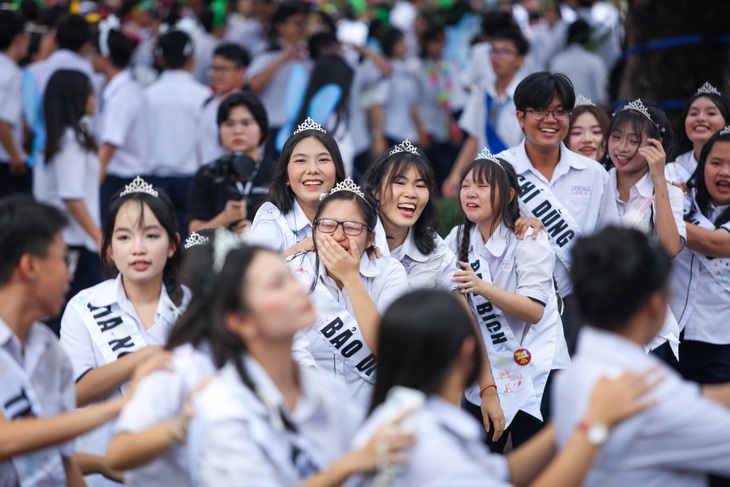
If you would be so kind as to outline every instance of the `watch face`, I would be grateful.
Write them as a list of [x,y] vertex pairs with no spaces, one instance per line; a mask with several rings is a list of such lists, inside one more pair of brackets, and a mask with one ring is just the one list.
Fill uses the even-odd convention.
[[594,445],[602,445],[606,440],[608,436],[609,432],[607,426],[600,424],[591,424],[586,433],[589,442]]

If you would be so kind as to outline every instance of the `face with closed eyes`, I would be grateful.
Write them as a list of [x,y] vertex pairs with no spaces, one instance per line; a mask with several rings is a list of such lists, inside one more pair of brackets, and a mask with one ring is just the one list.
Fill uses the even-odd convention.
[[380,216],[386,229],[391,227],[410,228],[417,222],[429,200],[430,195],[428,187],[423,177],[412,164],[398,175],[389,174],[384,180],[378,195],[380,203]]
[[287,182],[300,205],[316,208],[319,204],[321,193],[327,193],[334,187],[336,178],[336,167],[332,156],[325,146],[315,137],[309,137],[300,141],[293,149],[287,168]]
[[[349,250],[355,244],[361,256],[374,242],[374,232],[369,231],[364,217],[357,204],[352,200],[333,200],[328,202],[325,198],[325,206],[320,212],[317,221],[329,220],[337,223],[336,229],[328,234],[329,228],[325,229],[323,225],[315,225],[314,235],[318,248],[322,247],[324,239],[331,238],[345,250]],[[361,229],[359,235],[348,235],[347,231],[355,234],[357,229]]]

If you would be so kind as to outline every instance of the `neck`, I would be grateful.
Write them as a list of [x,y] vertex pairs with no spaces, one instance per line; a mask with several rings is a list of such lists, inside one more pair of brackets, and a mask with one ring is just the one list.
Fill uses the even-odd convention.
[[626,173],[617,171],[617,187],[620,199],[624,202],[628,202],[631,189],[648,171],[648,166],[645,167],[637,171]]
[[301,391],[298,379],[298,368],[291,354],[292,338],[280,342],[270,343],[257,340],[249,340],[248,346],[250,355],[260,364],[282,395],[288,410],[292,412]]
[[695,144],[693,142],[693,154],[696,161],[699,161],[700,156],[702,149],[705,145],[703,143]]
[[438,393],[443,399],[457,406],[460,406],[465,389],[464,378],[462,372],[454,366],[451,371],[447,376]]
[[496,91],[498,97],[502,97],[514,76],[513,72],[510,76],[505,75],[497,78],[495,83],[495,87]]
[[406,240],[410,227],[403,227],[395,225],[391,222],[381,215],[381,221],[385,231],[387,244],[391,252],[402,245]]
[[35,308],[32,301],[27,297],[31,294],[22,286],[5,286],[5,289],[0,290],[0,318],[12,331],[18,338],[23,345],[26,341],[28,333],[34,322],[42,317]]
[[551,179],[554,171],[560,159],[560,146],[543,147],[526,140],[525,147],[527,155],[532,165],[549,180]]
[[635,319],[631,320],[622,328],[616,331],[617,334],[643,347],[653,339],[655,334],[648,336],[646,324],[648,320],[643,316],[641,320]]
[[159,302],[162,290],[163,280],[163,276],[161,273],[159,276],[147,282],[141,283],[136,283],[129,280],[122,276],[122,282],[127,299],[133,304],[143,304],[155,302]]
[[499,227],[500,222],[495,222],[491,218],[490,220],[477,223],[477,227],[482,237],[485,244],[487,243],[493,234],[495,229]]
[[109,81],[115,77],[123,71],[123,69],[122,69],[110,64],[108,68],[106,69],[104,74],[108,77]]

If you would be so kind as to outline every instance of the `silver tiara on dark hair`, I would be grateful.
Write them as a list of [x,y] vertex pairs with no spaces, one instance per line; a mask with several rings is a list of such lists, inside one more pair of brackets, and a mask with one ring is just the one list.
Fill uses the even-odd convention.
[[725,135],[730,134],[730,125],[729,125],[725,127],[719,132],[719,135]]
[[185,250],[198,245],[204,245],[209,243],[209,238],[201,235],[193,231],[188,237],[185,242],[183,246]]
[[406,152],[413,154],[417,156],[420,155],[416,147],[412,145],[408,139],[406,139],[400,144],[395,145],[393,149],[389,152],[389,156],[393,155],[397,153]]
[[327,133],[325,129],[318,123],[314,121],[311,117],[307,117],[303,123],[299,125],[292,135],[296,135],[301,132],[307,130],[317,130],[323,133]]
[[499,159],[491,153],[491,151],[485,146],[478,154],[475,160],[487,160],[496,164],[500,167],[504,169]]
[[226,229],[220,228],[215,231],[215,236],[213,244],[213,269],[216,274],[220,273],[227,256],[230,251],[241,246],[243,241],[236,234]]
[[696,91],[695,95],[706,94],[711,94],[720,95],[720,93],[717,88],[716,88],[708,82],[707,81]]
[[580,94],[578,94],[575,101],[575,107],[583,105],[588,106],[597,106],[592,101],[592,100]]
[[648,118],[653,124],[656,124],[652,119],[647,109],[639,98],[635,100],[630,102],[621,109],[621,111],[628,110],[636,111],[642,114]]
[[357,186],[351,178],[347,178],[340,183],[339,183],[328,193],[324,193],[320,195],[320,201],[325,199],[328,196],[340,191],[348,191],[356,194],[365,200],[365,196],[358,185]]
[[149,194],[155,197],[158,197],[158,191],[154,190],[152,185],[144,181],[144,180],[141,176],[137,176],[131,183],[126,185],[124,189],[120,194],[120,198],[121,197],[134,193],[144,193]]

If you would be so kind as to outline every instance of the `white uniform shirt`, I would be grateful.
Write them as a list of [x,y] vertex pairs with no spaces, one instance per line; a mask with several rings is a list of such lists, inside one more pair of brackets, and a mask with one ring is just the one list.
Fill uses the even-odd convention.
[[573,83],[575,92],[580,94],[592,100],[595,104],[603,105],[608,102],[607,90],[608,82],[608,71],[605,63],[600,56],[587,50],[577,43],[573,43],[559,53],[555,55],[549,64],[549,71],[565,74]]
[[573,358],[573,367],[557,376],[553,390],[553,419],[556,429],[558,446],[564,447],[587,410],[595,384],[602,377],[617,377],[628,370],[637,373],[659,366],[665,379],[649,396],[659,401],[656,405],[624,421],[615,427],[593,462],[591,469],[583,484],[588,487],[603,486],[680,487],[698,487],[708,485],[704,472],[714,472],[726,476],[730,475],[730,439],[727,434],[730,423],[730,412],[719,404],[701,397],[699,387],[695,384],[684,381],[672,370],[655,357],[645,353],[643,347],[619,335],[585,326],[581,332],[576,354]]
[[[505,456],[490,453],[484,442],[484,427],[470,415],[458,407],[437,396],[432,396],[414,415],[415,446],[406,452],[408,460],[403,466],[397,467],[397,475],[387,484],[392,487],[439,487],[448,486],[471,487],[508,487],[509,467]],[[384,408],[381,404],[370,416],[355,436],[354,447],[358,448],[364,446],[375,431],[385,423]],[[357,478],[348,486],[356,486],[360,487],[378,485],[374,481],[374,477],[370,475]]]
[[[290,60],[283,63],[258,95],[267,112],[270,127],[278,128],[285,124],[288,120],[285,103],[287,96],[287,89],[292,73],[295,64],[301,64],[306,69],[307,77],[298,81],[304,86],[308,85],[312,64],[310,60]],[[246,72],[244,81],[248,82],[252,77],[266,69],[282,55],[282,50],[263,51],[254,57]],[[270,137],[276,137],[276,133],[270,133]]]
[[348,126],[352,138],[354,154],[358,155],[370,149],[371,137],[370,123],[368,117],[372,99],[382,99],[386,96],[382,93],[386,88],[385,84],[381,81],[383,77],[382,73],[372,61],[366,60],[353,66],[354,73],[350,89],[348,116],[349,114]]
[[201,125],[203,104],[211,94],[210,89],[195,80],[190,72],[179,70],[163,71],[159,79],[145,90],[149,111],[150,164],[153,175],[164,177],[192,177],[202,163],[198,150]]
[[[22,147],[23,129],[22,106],[22,71],[18,66],[16,62],[0,51],[0,120],[9,125],[11,129],[12,138],[16,148],[20,153],[22,158],[24,154]],[[9,163],[10,157],[3,144],[0,143],[0,163]]]
[[386,86],[381,94],[381,98],[374,103],[383,106],[382,124],[384,135],[392,139],[399,141],[406,139],[413,141],[418,140],[418,134],[412,113],[419,100],[417,74],[411,62],[398,59],[390,59],[393,70],[392,74],[383,81]]
[[[251,244],[255,244],[267,247],[278,253],[284,252],[288,247],[287,242],[288,236],[282,234],[282,229],[270,213],[257,212],[254,218],[249,236]],[[298,242],[308,237],[312,237],[312,226],[308,218],[297,201],[295,199],[292,209],[283,216],[296,240]]]
[[[182,411],[189,394],[205,379],[214,374],[216,370],[206,343],[196,349],[191,345],[183,345],[173,350],[173,357],[170,370],[161,370],[153,372],[138,383],[133,396],[124,407],[116,423],[115,433],[138,433],[163,422],[176,418]],[[174,485],[178,487],[193,487],[188,466],[190,458],[187,443],[168,451],[148,464],[125,472],[125,486],[129,487],[159,485]]]
[[391,256],[402,264],[407,273],[410,290],[436,288],[451,291],[456,290],[456,284],[453,280],[453,275],[458,269],[457,258],[441,237],[434,233],[434,238],[437,246],[431,254],[425,255],[417,248],[413,229],[411,228],[403,244],[392,251]]
[[114,145],[116,149],[107,169],[108,174],[124,178],[133,178],[139,175],[146,175],[151,173],[149,136],[150,128],[148,124],[148,104],[143,87],[131,76],[131,71],[125,69],[110,80],[103,92],[101,107],[101,119],[100,142]]
[[[43,411],[43,416],[51,416],[75,410],[76,404],[75,384],[72,366],[66,354],[59,345],[55,334],[44,323],[34,323],[30,329],[25,343],[21,344],[14,332],[0,318],[0,347],[12,357],[26,373]],[[0,460],[0,486],[13,487],[19,485],[16,471],[10,459]],[[70,458],[74,455],[73,440],[60,445],[60,455]],[[0,381],[0,389],[4,385]]]
[[[562,321],[558,312],[557,299],[553,282],[555,259],[546,234],[540,230],[537,239],[533,239],[530,229],[522,240],[517,239],[513,231],[501,224],[485,244],[477,226],[473,226],[470,232],[470,244],[474,251],[489,267],[493,284],[500,289],[527,297],[545,305],[541,320],[536,325],[531,325],[508,314],[503,313],[516,339],[536,354],[542,342],[542,338],[554,334],[554,327],[558,328],[554,354],[551,370],[567,368],[571,364],[564,335]],[[458,253],[458,235],[462,227],[457,225],[449,234],[444,241],[453,252]]]
[[[552,179],[548,181],[541,173],[534,168],[527,155],[524,141],[518,146],[501,152],[496,156],[511,163],[518,175],[530,172],[549,188],[557,199],[572,216],[579,226],[585,237],[611,225],[621,225],[617,208],[607,172],[595,161],[571,151],[561,142],[560,159],[553,173]],[[555,276],[558,281],[560,295],[567,298],[572,292],[573,287],[569,277],[569,271],[559,259],[555,267]]]
[[[506,147],[513,147],[519,144],[523,139],[524,135],[516,117],[516,108],[513,101],[514,92],[521,79],[517,74],[507,87],[501,98],[498,98],[492,82],[483,88],[478,89],[470,94],[464,107],[464,111],[459,119],[458,124],[468,135],[476,138],[478,150],[487,145],[486,127],[488,121]],[[486,100],[487,92],[493,99],[492,114],[487,114]]]
[[[128,300],[123,287],[120,274],[116,279],[111,279],[94,286],[94,295],[90,301],[93,306],[111,306],[112,312],[125,315],[133,320],[148,345],[164,345],[176,318],[176,312],[164,286],[163,286],[153,326],[146,330],[139,319],[132,303]],[[94,342],[82,318],[73,306],[67,306],[62,318],[60,344],[69,356],[73,365],[74,377],[77,382],[86,372],[107,364],[100,350]],[[103,455],[113,432],[115,421],[111,421],[77,439],[77,451]],[[91,486],[115,486],[120,485],[104,479],[99,475],[87,476],[87,484]],[[185,297],[179,311],[183,311],[189,302],[190,294],[188,288],[183,288]],[[116,397],[121,393],[115,390],[108,398]]]
[[35,181],[34,186],[34,195],[37,200],[54,206],[66,214],[69,219],[69,225],[62,229],[63,238],[67,245],[84,247],[95,254],[98,250],[98,243],[83,228],[80,224],[70,213],[64,203],[65,200],[83,200],[87,210],[96,226],[100,228],[101,224],[99,188],[99,179],[100,165],[96,152],[85,149],[78,142],[72,128],[67,128],[60,143],[61,150],[51,160],[44,163],[35,165],[33,169]]
[[217,122],[217,116],[221,101],[221,97],[218,95],[211,97],[206,101],[202,110],[202,117],[201,124],[202,124],[200,141],[202,158],[203,163],[207,164],[219,158],[225,154],[225,149],[221,146],[219,138],[219,128]]
[[[192,430],[200,432],[200,440],[192,447],[199,461],[197,470],[199,486],[227,487],[292,486],[301,481],[291,464],[292,444],[291,433],[274,428],[268,408],[262,402],[242,381],[235,367],[229,363],[221,371],[195,398],[196,415],[191,426]],[[363,417],[345,397],[339,387],[321,372],[309,369],[299,369],[301,394],[292,413],[283,412],[298,430],[303,449],[322,469],[326,468],[346,452],[356,429]],[[250,378],[272,404],[284,411],[284,401],[278,389],[261,366],[253,358],[245,357],[244,363]],[[280,461],[272,460],[272,454],[277,456]]]
[[[670,306],[679,324],[680,330],[684,328],[684,339],[720,345],[730,344],[730,327],[727,326],[730,319],[730,293],[721,286],[698,259],[694,252],[686,246],[673,260],[671,280],[671,292]],[[726,210],[728,206],[715,207],[708,220],[713,222]],[[719,227],[724,230],[730,232],[730,221]]]
[[[386,255],[370,260],[365,253],[361,258],[360,265],[360,275],[366,290],[377,310],[381,316],[392,302],[409,291],[408,277],[402,265],[396,260]],[[372,385],[364,380],[339,359],[322,337],[320,332],[315,327],[305,330],[305,335],[309,341],[312,355],[317,363],[319,369],[332,373],[340,383],[344,383],[346,393],[353,401],[364,409],[368,406],[372,390]],[[356,319],[356,315],[346,288],[340,290],[334,280],[327,275],[324,266],[320,261],[317,286],[324,286],[336,302],[343,304],[351,316]],[[309,259],[314,263],[314,254],[310,253],[302,257]]]
[[676,157],[676,161],[666,164],[665,169],[665,176],[668,181],[679,183],[687,183],[694,173],[698,165],[698,161],[695,159],[694,152],[691,150]]
[[65,49],[59,49],[51,54],[47,59],[31,64],[28,68],[36,83],[36,86],[41,97],[41,110],[42,108],[42,99],[48,82],[52,75],[58,70],[63,69],[80,71],[86,75],[94,87],[94,92],[99,94],[101,85],[98,82],[99,78],[96,76],[90,61],[75,52]]

